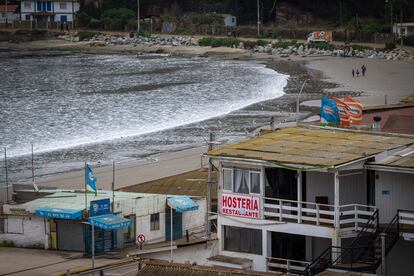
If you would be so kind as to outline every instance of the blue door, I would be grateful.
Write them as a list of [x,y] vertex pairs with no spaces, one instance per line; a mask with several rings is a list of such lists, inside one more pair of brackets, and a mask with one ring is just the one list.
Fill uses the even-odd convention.
[[[173,240],[178,240],[182,238],[182,213],[177,212],[173,209]],[[171,215],[170,212],[170,208],[166,208],[166,222],[165,226],[166,230],[166,241],[170,241],[171,239],[171,228],[170,219]]]
[[[110,230],[106,231],[101,229],[97,227],[94,228],[95,244],[95,253],[98,254],[102,254],[106,252],[112,251],[113,249],[117,248],[117,234],[116,230]],[[85,251],[87,255],[91,255],[91,251],[92,233],[91,228],[89,225],[84,227],[85,235]]]
[[67,16],[65,15],[61,15],[61,21],[60,19],[61,23],[67,23]]

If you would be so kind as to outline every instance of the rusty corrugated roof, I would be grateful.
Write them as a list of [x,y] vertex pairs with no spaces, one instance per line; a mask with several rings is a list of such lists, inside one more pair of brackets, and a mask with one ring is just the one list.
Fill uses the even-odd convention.
[[249,270],[244,270],[232,268],[218,267],[206,266],[202,266],[187,264],[172,263],[168,263],[161,261],[150,260],[152,261],[146,261],[144,266],[141,270],[137,272],[136,276],[155,276],[153,275],[162,276],[216,276],[234,276],[238,275],[243,276],[251,275],[258,276],[267,276],[284,275],[286,274],[276,272],[272,273],[266,272],[260,272]]
[[387,150],[414,143],[414,138],[394,135],[342,130],[330,128],[317,128],[295,127],[275,131],[251,139],[243,142],[222,147],[209,152],[207,155],[221,157],[232,157],[266,161],[280,163],[290,165],[300,165],[314,167],[332,167],[374,155]]
[[[149,193],[158,194],[177,195],[200,196],[206,196],[207,192],[207,170],[203,169],[193,171],[148,182],[127,187],[120,189],[123,191],[141,193]],[[217,173],[215,170],[212,175],[213,179],[212,192],[213,198],[217,198],[217,192],[215,192],[217,188]]]

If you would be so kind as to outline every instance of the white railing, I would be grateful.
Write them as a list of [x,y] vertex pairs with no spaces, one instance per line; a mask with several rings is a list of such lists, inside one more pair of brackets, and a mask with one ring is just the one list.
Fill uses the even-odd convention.
[[[268,219],[275,219],[281,221],[302,223],[327,226],[331,227],[335,227],[335,209],[334,205],[322,204],[315,203],[272,198],[264,198],[264,216]],[[357,204],[351,204],[339,206],[338,213],[339,217],[336,222],[341,229],[357,230],[361,228],[375,212],[376,208],[372,206],[368,206]]]
[[414,211],[400,210],[398,212],[399,218],[399,222],[401,226],[407,225],[408,226],[414,226]]
[[311,262],[287,259],[279,258],[267,257],[267,270],[271,272],[272,271],[296,272],[303,272],[310,263]]

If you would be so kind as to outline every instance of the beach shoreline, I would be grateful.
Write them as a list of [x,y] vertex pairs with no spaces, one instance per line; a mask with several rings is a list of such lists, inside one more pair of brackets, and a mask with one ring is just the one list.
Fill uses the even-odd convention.
[[[83,42],[70,42],[58,40],[50,41],[36,41],[14,45],[10,43],[0,43],[0,51],[5,51],[12,46],[17,46],[12,50],[32,51],[51,50],[77,52],[92,54],[116,54],[165,53],[173,55],[213,57],[223,59],[232,59],[262,63],[279,73],[290,74],[289,70],[300,76],[292,76],[284,90],[286,94],[282,97],[286,102],[286,106],[281,108],[286,112],[294,112],[296,97],[300,86],[307,78],[311,79],[311,88],[306,88],[300,100],[305,111],[304,116],[317,112],[319,104],[317,100],[327,93],[358,95],[362,94],[375,99],[373,103],[379,102],[388,93],[390,102],[398,101],[403,97],[410,95],[406,88],[414,86],[408,75],[412,70],[414,63],[398,61],[393,62],[380,60],[324,57],[304,58],[297,56],[286,58],[277,57],[261,53],[253,53],[247,50],[221,47],[214,48],[193,46],[150,46],[110,45],[103,47],[96,46],[92,47]],[[188,149],[167,152],[143,158],[150,160],[159,159],[164,160],[163,169],[156,169],[160,165],[155,162],[151,163],[154,168],[147,171],[139,169],[137,175],[134,168],[126,169],[127,165],[122,165],[124,173],[132,176],[123,179],[117,188],[120,188],[178,174],[196,169],[201,167],[200,163],[194,160],[199,160],[206,148],[192,148]],[[40,185],[77,189],[82,188],[82,171],[71,171],[47,175],[35,181]],[[384,66],[385,62],[388,66],[386,72],[409,72],[400,75],[398,81],[403,83],[400,90],[394,93],[389,93],[383,89],[381,79],[386,80],[381,70],[377,70],[379,64]],[[368,67],[368,74],[366,78],[352,79],[350,84],[350,69],[362,63]],[[110,166],[104,166],[96,170],[99,178],[104,179],[102,188],[109,189],[111,174],[107,172]],[[176,161],[177,155],[181,161],[179,166]],[[390,87],[396,83],[389,82]],[[380,91],[376,96],[375,91]]]

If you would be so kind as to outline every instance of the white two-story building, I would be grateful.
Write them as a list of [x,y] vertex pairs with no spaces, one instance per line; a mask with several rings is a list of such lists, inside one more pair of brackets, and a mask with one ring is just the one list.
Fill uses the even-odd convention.
[[[411,275],[413,265],[410,259],[414,248],[414,242],[406,241],[414,238],[410,232],[414,225],[414,170],[398,168],[398,157],[414,156],[414,136],[409,136],[357,131],[311,126],[302,126],[269,132],[249,140],[210,151],[208,155],[220,173],[218,192],[218,221],[219,255],[217,259],[231,262],[231,258],[244,260],[243,266],[260,271],[286,271],[313,275],[327,268],[362,271],[374,274],[381,263],[381,246],[380,233],[386,233],[387,256],[389,275]],[[404,163],[414,167],[413,159]]]
[[51,22],[59,22],[63,24],[68,23],[74,21],[75,15],[79,10],[80,6],[78,1],[59,0],[45,1],[22,0],[20,6],[20,19],[23,21]]

